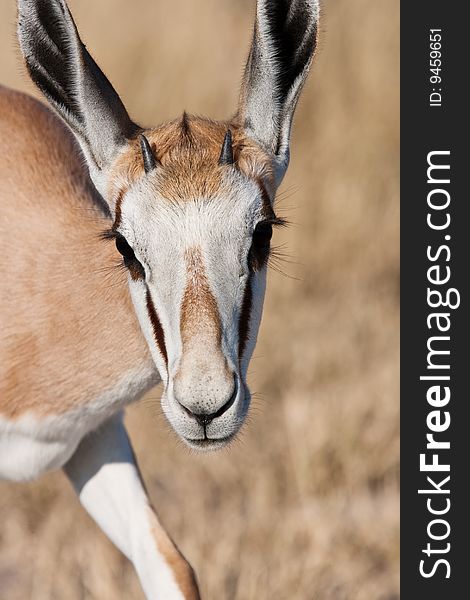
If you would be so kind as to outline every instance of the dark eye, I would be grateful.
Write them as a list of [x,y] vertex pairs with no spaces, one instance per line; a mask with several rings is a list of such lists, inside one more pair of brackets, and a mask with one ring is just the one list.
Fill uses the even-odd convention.
[[253,234],[253,244],[258,247],[263,248],[268,247],[272,238],[273,230],[271,223],[262,222],[257,224]]
[[120,235],[115,238],[116,247],[119,252],[124,258],[126,260],[130,261],[135,260],[135,255],[133,250],[124,237]]
[[273,231],[271,223],[261,222],[256,225],[253,235],[252,243],[249,254],[249,264],[251,269],[255,271],[260,270],[266,263],[269,256],[270,246]]
[[123,257],[124,265],[128,268],[132,278],[135,279],[140,279],[145,277],[145,272],[141,264],[135,256],[134,251],[128,243],[126,239],[121,235],[117,235],[115,239],[116,248]]

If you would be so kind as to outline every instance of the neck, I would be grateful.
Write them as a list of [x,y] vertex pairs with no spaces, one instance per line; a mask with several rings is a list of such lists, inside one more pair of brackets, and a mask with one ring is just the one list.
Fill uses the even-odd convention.
[[[0,165],[0,173],[3,184],[0,193],[5,231],[0,231],[5,239],[23,240],[27,231],[28,244],[18,244],[14,260],[7,261],[3,272],[2,289],[8,292],[8,301],[3,303],[1,330],[16,334],[4,336],[1,347],[0,416],[15,420],[28,413],[35,415],[60,415],[83,409],[103,398],[116,409],[137,398],[159,380],[136,317],[129,293],[126,275],[119,266],[114,245],[101,239],[100,234],[111,225],[96,204],[96,193],[90,184],[75,146],[60,121],[39,103],[23,95],[1,90],[0,109],[6,104],[15,103],[15,111],[0,110],[0,152],[5,144],[3,155],[10,156],[6,142],[13,138],[23,159],[15,168],[8,163]],[[38,156],[43,158],[40,168],[33,165]],[[30,136],[17,136],[18,131],[30,131]],[[18,197],[25,203],[21,212],[18,208]],[[60,159],[68,156],[68,163]],[[43,240],[47,231],[47,245]]]

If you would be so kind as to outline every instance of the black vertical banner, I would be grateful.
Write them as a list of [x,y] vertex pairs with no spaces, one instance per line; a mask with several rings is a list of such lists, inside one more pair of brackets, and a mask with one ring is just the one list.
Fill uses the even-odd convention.
[[402,599],[459,599],[469,597],[470,563],[470,397],[465,378],[470,372],[470,218],[469,203],[470,151],[465,142],[469,134],[469,67],[468,24],[464,16],[465,3],[429,0],[419,3],[401,3],[401,268],[402,279],[401,356],[401,429],[402,440],[401,545]]

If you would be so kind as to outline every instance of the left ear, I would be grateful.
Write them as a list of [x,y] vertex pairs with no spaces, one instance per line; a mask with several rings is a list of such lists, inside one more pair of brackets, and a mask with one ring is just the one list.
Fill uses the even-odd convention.
[[237,119],[248,135],[254,139],[273,156],[275,166],[277,185],[281,182],[289,163],[289,142],[292,120],[299,96],[308,74],[309,68],[316,48],[319,14],[319,0],[257,0],[256,20],[251,48],[244,74]]

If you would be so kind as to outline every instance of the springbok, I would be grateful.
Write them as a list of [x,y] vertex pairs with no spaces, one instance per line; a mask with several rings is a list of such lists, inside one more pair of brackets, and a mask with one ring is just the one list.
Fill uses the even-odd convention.
[[[193,571],[162,527],[148,499],[122,419],[122,410],[161,380],[164,385],[162,408],[179,437],[196,450],[223,448],[238,433],[248,411],[250,396],[245,379],[260,324],[272,227],[282,223],[273,210],[274,196],[287,168],[292,117],[315,50],[319,9],[317,0],[258,0],[254,33],[236,115],[224,123],[188,115],[155,128],[144,129],[131,121],[121,100],[83,44],[65,0],[18,0],[18,37],[29,75],[59,116],[31,97],[4,88],[0,89],[1,267],[2,288],[0,434],[0,478],[25,481],[52,469],[63,468],[85,508],[114,543],[134,564],[147,598],[172,600],[200,598]],[[119,251],[124,269],[115,269]]]

